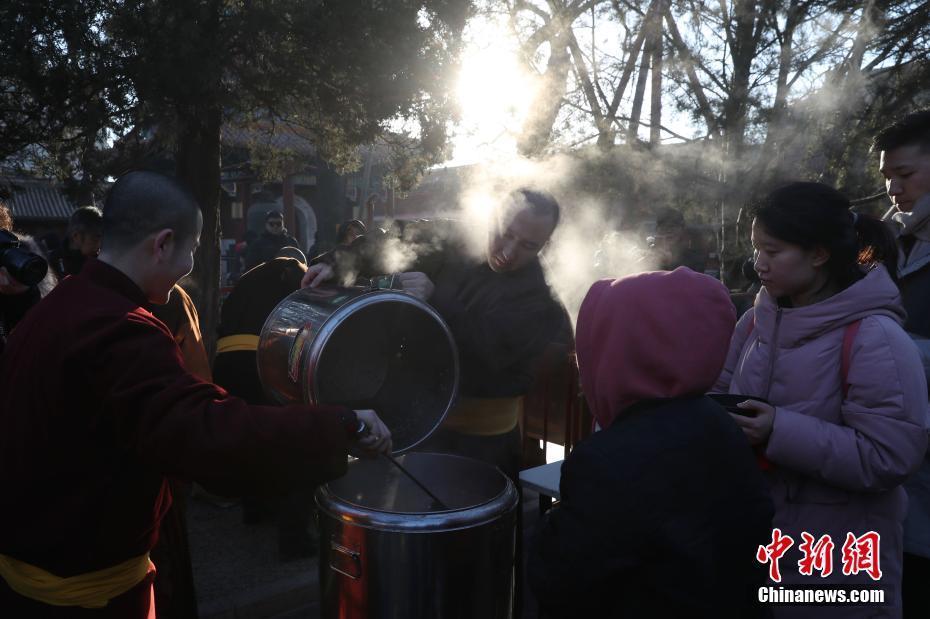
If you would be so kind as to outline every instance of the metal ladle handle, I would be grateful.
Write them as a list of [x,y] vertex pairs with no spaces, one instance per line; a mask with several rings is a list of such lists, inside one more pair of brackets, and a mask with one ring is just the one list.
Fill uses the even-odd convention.
[[447,506],[434,494],[391,455],[383,452],[384,457],[387,459],[431,498],[437,506],[443,510],[449,510],[449,507]]

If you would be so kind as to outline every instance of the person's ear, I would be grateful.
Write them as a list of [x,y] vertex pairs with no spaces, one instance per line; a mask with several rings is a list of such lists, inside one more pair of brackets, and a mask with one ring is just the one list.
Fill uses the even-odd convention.
[[153,247],[155,256],[160,260],[166,260],[172,255],[175,236],[173,229],[164,229],[157,232],[153,239]]
[[821,246],[818,246],[813,249],[812,256],[812,266],[819,268],[825,265],[830,260],[830,252],[825,248]]

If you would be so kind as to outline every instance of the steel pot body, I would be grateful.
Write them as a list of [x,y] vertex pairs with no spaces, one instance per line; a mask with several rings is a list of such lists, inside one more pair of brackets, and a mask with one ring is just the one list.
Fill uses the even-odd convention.
[[347,476],[321,487],[317,493],[321,533],[320,572],[322,615],[325,619],[446,619],[459,618],[508,619],[512,616],[516,530],[517,491],[511,481],[496,468],[477,460],[444,454],[409,453],[399,458],[408,470],[425,485],[449,508],[439,512],[426,494],[385,459],[351,462]]

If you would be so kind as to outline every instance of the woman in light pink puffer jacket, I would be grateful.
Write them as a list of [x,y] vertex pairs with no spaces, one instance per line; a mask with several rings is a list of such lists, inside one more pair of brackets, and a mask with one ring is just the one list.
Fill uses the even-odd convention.
[[[748,416],[732,415],[762,458],[769,479],[776,512],[773,525],[795,542],[779,561],[782,580],[776,586],[854,584],[885,589],[884,606],[773,606],[775,617],[900,617],[902,526],[908,498],[900,484],[918,468],[927,447],[927,387],[918,352],[901,326],[904,316],[899,293],[882,262],[896,259],[896,248],[878,219],[850,213],[848,200],[834,189],[816,183],[795,183],[772,192],[757,209],[752,231],[756,268],[763,285],[752,309],[744,315],[736,327],[725,368],[714,390],[766,399],[771,405],[752,400],[740,404]],[[879,533],[881,578],[876,582],[865,572],[843,575],[843,547],[849,532],[858,537],[872,531]],[[807,577],[799,572],[803,531],[817,539],[829,534],[833,543],[832,574],[823,578],[816,569]]]

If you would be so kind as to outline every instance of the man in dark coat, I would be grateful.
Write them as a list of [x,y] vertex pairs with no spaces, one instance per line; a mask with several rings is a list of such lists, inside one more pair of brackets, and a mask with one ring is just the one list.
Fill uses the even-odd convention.
[[602,430],[579,443],[562,464],[559,503],[542,521],[527,564],[530,582],[546,618],[687,617],[743,619],[763,615],[755,597],[765,581],[766,568],[755,560],[757,548],[770,540],[773,505],[750,446],[726,411],[702,393],[710,389],[724,365],[736,315],[724,285],[710,277],[681,267],[673,272],[653,272],[594,283],[584,300],[578,317],[576,347],[585,397]]
[[[899,250],[897,280],[907,317],[904,327],[914,338],[927,367],[930,360],[930,110],[922,110],[908,115],[884,129],[874,138],[873,151],[880,153],[880,169],[885,179],[887,193],[893,204],[884,217],[895,236]],[[930,589],[926,584],[930,579],[930,452],[920,469],[905,485],[909,497],[908,514],[904,526],[904,566],[902,587],[904,617],[930,617]]]
[[651,247],[653,254],[652,260],[656,261],[655,267],[661,270],[673,270],[681,265],[700,273],[704,272],[706,265],[706,255],[701,253],[700,249],[692,246],[694,240],[686,224],[684,215],[676,209],[669,207],[663,207],[658,210],[656,217],[656,228]]
[[76,274],[80,271],[87,259],[98,255],[101,246],[102,230],[102,212],[95,206],[86,206],[75,209],[69,220],[66,240],[63,246],[50,252],[49,257],[49,263],[59,280],[66,276]]
[[271,210],[266,213],[265,224],[265,229],[254,241],[250,242],[246,250],[245,269],[248,270],[264,262],[273,259],[281,248],[289,246],[300,248],[296,239],[288,234],[284,224],[283,214],[279,211]]
[[[265,395],[258,375],[256,356],[258,338],[265,321],[276,305],[289,294],[299,289],[301,280],[306,271],[306,265],[297,259],[286,257],[278,257],[263,263],[248,271],[241,277],[221,308],[216,357],[214,365],[214,379],[216,383],[252,405],[275,405]],[[281,560],[295,559],[314,555],[317,544],[307,529],[311,519],[314,487],[308,485],[274,497],[243,496],[243,520],[248,524],[260,522],[269,511],[275,518],[278,537],[278,550]]]
[[187,372],[171,332],[147,310],[149,303],[165,304],[176,281],[191,271],[202,224],[199,208],[191,195],[175,181],[155,173],[133,172],[116,181],[104,206],[104,241],[99,259],[91,259],[77,275],[66,279],[38,304],[17,327],[0,362],[0,562],[0,607],[8,617],[106,617],[137,619],[154,617],[152,584],[155,568],[149,559],[161,520],[171,503],[167,477],[197,481],[211,491],[226,494],[280,492],[304,484],[315,484],[344,474],[349,448],[371,455],[390,449],[389,432],[372,411],[355,411],[342,407],[306,406],[254,407]]
[[388,273],[397,268],[398,256],[410,258],[394,279],[405,291],[431,303],[449,326],[459,351],[461,377],[458,403],[424,449],[456,453],[495,464],[516,481],[521,461],[522,444],[518,424],[522,411],[522,397],[528,392],[534,380],[536,365],[548,344],[569,334],[565,311],[549,288],[538,256],[559,223],[560,207],[550,193],[522,188],[509,195],[492,214],[483,250],[476,252],[469,247],[467,229],[460,221],[409,222],[404,228],[403,239],[373,232],[357,238],[348,248],[339,248],[318,258],[304,279],[304,285],[313,285],[334,275],[353,274],[367,277]]

